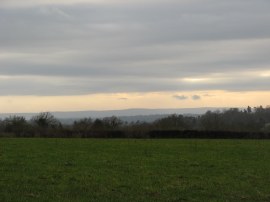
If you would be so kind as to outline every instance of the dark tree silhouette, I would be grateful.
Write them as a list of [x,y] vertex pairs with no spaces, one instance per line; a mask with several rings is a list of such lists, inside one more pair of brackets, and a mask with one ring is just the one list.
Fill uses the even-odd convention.
[[61,124],[51,113],[47,112],[42,112],[37,115],[33,117],[32,117],[31,121],[34,125],[44,129],[51,128],[56,128],[61,127]]
[[4,131],[8,133],[13,133],[18,137],[25,136],[29,136],[29,134],[30,126],[24,117],[20,116],[12,116],[8,118],[7,118],[3,121]]

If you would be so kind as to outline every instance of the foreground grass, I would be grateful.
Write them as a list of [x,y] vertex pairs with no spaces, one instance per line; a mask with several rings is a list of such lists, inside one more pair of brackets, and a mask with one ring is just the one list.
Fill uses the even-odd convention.
[[244,140],[149,140],[74,139],[0,139],[0,201],[103,201],[198,201],[270,201],[270,141]]

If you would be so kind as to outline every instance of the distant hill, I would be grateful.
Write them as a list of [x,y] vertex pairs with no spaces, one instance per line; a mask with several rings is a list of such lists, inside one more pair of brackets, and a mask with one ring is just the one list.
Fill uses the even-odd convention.
[[[60,112],[51,112],[55,117],[63,121],[64,122],[72,122],[75,120],[87,117],[96,118],[102,118],[106,117],[115,116],[119,117],[124,121],[130,122],[134,122],[138,120],[140,121],[151,122],[157,119],[162,118],[171,114],[197,115],[203,114],[209,110],[213,111],[227,109],[225,108],[214,108],[209,107],[205,108],[191,108],[169,109],[133,109],[115,110],[93,111],[82,111]],[[11,116],[16,115],[23,116],[27,119],[29,119],[33,116],[37,114],[38,113],[7,113],[3,114],[0,114],[0,118],[2,119]]]

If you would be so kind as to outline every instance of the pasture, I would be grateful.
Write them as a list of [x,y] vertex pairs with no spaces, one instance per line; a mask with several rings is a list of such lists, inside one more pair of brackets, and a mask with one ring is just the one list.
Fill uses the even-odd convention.
[[31,139],[1,138],[0,143],[0,201],[6,202],[27,201],[100,201],[104,202],[109,201],[117,202],[126,201],[236,201],[270,201],[270,141],[266,140],[210,140],[156,139],[48,139],[37,138]]

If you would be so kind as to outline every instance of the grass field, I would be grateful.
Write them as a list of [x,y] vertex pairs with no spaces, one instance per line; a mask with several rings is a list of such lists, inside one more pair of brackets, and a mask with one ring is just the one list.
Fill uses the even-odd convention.
[[105,201],[189,201],[270,201],[270,141],[248,140],[139,140],[127,139],[123,140],[101,139],[0,139],[0,202],[10,201],[14,202],[20,201]]

